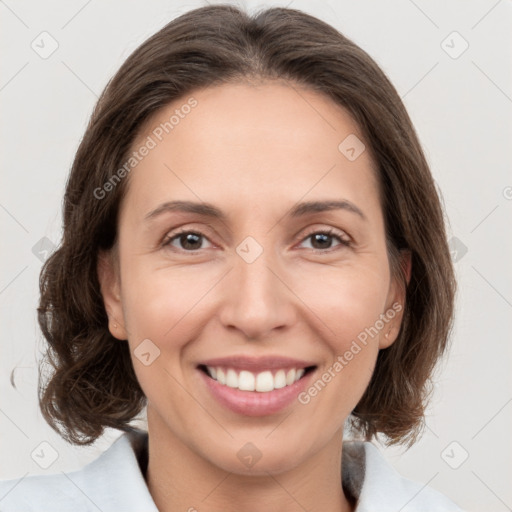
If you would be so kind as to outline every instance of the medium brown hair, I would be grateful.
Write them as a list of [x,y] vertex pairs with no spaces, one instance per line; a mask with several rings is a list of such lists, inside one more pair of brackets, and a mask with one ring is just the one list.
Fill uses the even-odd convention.
[[445,349],[451,327],[455,284],[440,202],[431,173],[409,117],[394,87],[368,54],[328,24],[297,10],[273,7],[250,16],[232,5],[214,5],[192,10],[172,21],[137,48],[107,85],[96,106],[76,155],[66,186],[63,207],[63,237],[59,247],[45,263],[41,271],[38,322],[49,345],[44,364],[50,363],[50,375],[40,369],[39,400],[44,419],[70,443],[87,445],[97,439],[107,427],[128,431],[131,421],[142,411],[147,401],[133,371],[128,345],[111,336],[97,274],[98,253],[115,247],[119,207],[130,180],[122,180],[99,200],[95,192],[119,171],[143,125],[160,109],[196,89],[249,79],[280,80],[321,93],[346,109],[358,124],[376,163],[391,267],[397,276],[399,250],[409,250],[412,256],[412,271],[406,294],[404,315],[399,336],[389,348],[381,350],[369,385],[350,417],[353,430],[368,440],[381,432],[389,443],[413,443],[422,428],[432,372]]

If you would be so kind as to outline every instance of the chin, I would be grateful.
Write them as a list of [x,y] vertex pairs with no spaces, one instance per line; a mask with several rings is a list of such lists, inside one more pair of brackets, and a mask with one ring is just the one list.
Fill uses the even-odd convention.
[[301,457],[295,452],[292,458],[291,453],[278,453],[274,452],[265,454],[260,452],[261,458],[250,461],[240,460],[237,454],[233,457],[223,457],[212,461],[218,467],[228,472],[243,476],[261,476],[265,477],[270,474],[275,475],[289,471],[300,465]]
[[266,476],[270,473],[275,475],[292,470],[306,460],[308,455],[304,448],[304,444],[283,446],[282,441],[271,442],[262,435],[261,442],[256,439],[253,441],[240,441],[241,437],[230,441],[228,446],[223,449],[218,444],[213,454],[209,447],[204,447],[208,453],[203,452],[204,456],[214,465],[228,472],[239,475]]

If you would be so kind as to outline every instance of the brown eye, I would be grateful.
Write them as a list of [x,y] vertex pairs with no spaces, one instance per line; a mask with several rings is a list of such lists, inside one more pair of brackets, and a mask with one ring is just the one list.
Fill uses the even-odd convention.
[[311,239],[312,250],[324,252],[327,250],[332,249],[334,239],[340,242],[337,244],[345,247],[350,246],[350,242],[345,235],[340,232],[338,233],[335,229],[324,231],[319,231],[311,233],[303,239],[303,242],[309,239]]
[[171,246],[174,248],[188,252],[199,250],[205,248],[201,246],[203,240],[207,240],[205,236],[201,233],[190,231],[183,231],[168,237],[164,241],[162,245],[165,246]]

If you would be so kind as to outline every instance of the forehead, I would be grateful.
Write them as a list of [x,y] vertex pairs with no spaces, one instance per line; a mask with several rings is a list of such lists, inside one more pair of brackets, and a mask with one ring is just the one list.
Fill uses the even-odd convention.
[[[264,208],[271,204],[287,204],[330,194],[330,199],[339,195],[356,203],[379,196],[374,164],[359,128],[347,111],[322,94],[285,83],[266,83],[258,84],[236,83],[196,90],[161,109],[145,124],[132,148],[136,150],[144,145],[152,147],[130,173],[130,183],[125,201],[147,210],[157,202],[174,198],[200,200],[214,203],[228,201],[234,207]],[[355,159],[351,153],[346,153],[347,145],[362,153]]]

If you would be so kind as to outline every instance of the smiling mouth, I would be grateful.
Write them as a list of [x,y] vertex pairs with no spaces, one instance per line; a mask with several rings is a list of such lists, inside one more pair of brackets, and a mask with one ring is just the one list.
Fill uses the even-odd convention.
[[261,393],[266,393],[292,385],[316,369],[316,366],[310,366],[302,368],[271,369],[258,372],[253,372],[246,370],[238,370],[233,368],[199,365],[198,368],[210,378],[223,386],[244,391],[251,391]]

